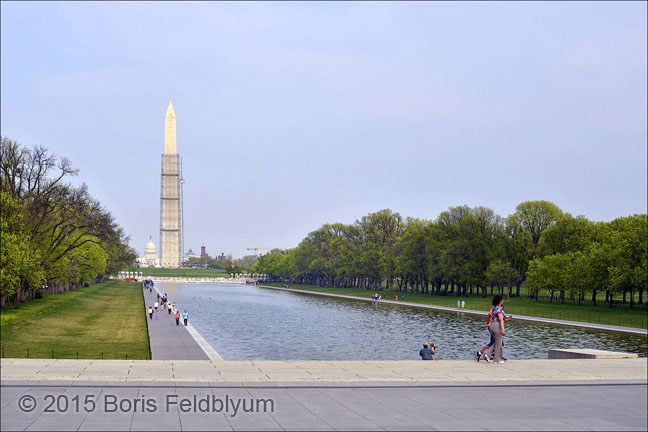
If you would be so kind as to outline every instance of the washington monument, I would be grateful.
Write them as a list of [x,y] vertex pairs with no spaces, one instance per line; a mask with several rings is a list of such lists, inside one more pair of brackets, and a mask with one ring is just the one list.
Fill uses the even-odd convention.
[[181,158],[177,152],[176,139],[176,119],[174,109],[170,101],[165,117],[165,141],[161,164],[161,190],[160,213],[160,250],[161,256],[160,263],[162,267],[181,267],[183,254],[183,227],[182,182],[183,184]]

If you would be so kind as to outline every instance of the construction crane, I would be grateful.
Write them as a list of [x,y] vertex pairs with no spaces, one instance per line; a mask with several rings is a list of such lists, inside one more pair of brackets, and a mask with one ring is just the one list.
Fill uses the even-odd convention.
[[245,248],[248,250],[254,250],[255,257],[256,255],[257,257],[257,251],[260,250],[271,250],[275,248],[259,247],[257,248]]

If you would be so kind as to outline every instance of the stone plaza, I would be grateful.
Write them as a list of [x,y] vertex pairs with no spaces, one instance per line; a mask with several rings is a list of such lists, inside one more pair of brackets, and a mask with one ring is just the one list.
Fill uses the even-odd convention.
[[[315,361],[105,360],[2,359],[2,430],[486,430],[646,430],[646,358],[635,359],[559,360],[512,360],[501,366],[467,361],[347,361],[321,362]],[[233,401],[263,400],[267,404],[262,411],[249,412],[235,411]],[[134,408],[136,401],[146,401],[155,408],[144,412]],[[21,405],[27,397],[33,398],[28,412]],[[221,404],[197,406],[207,398]],[[50,412],[43,411],[52,401],[58,402]],[[126,401],[126,405],[116,409],[117,401]],[[83,401],[78,411],[75,401]],[[229,408],[223,406],[223,401],[230,401]]]

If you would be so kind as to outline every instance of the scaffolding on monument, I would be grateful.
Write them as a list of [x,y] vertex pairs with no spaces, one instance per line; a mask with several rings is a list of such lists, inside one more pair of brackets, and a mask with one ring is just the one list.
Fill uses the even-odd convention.
[[184,257],[184,229],[183,206],[183,191],[184,179],[182,171],[182,158],[178,156],[179,162],[179,220],[179,225],[180,229],[179,238],[179,251],[180,263],[179,265],[181,268],[185,260]]
[[[161,161],[160,212],[160,265],[165,266],[170,264],[174,266],[181,267],[184,260],[183,209],[182,160],[178,154],[162,154]],[[169,245],[166,243],[171,240],[168,234],[177,232],[177,254],[172,263],[164,260],[168,257]]]

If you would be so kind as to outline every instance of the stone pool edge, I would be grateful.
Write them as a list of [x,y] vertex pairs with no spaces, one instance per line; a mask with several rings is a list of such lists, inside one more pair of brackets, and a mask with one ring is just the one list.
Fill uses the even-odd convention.
[[453,382],[474,383],[492,382],[511,383],[518,382],[537,383],[624,381],[647,382],[648,358],[625,359],[559,360],[511,360],[501,365],[465,360],[448,360],[427,362],[418,360],[384,361],[224,361],[198,360],[99,360],[35,359],[10,358],[0,360],[0,381],[49,382],[73,381],[80,384],[84,382],[116,382],[129,383],[154,382],[253,383],[323,383],[343,382],[352,383],[372,382],[393,383],[449,383]]

